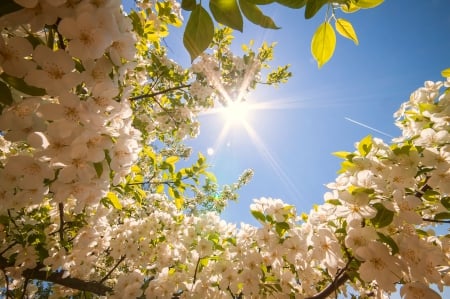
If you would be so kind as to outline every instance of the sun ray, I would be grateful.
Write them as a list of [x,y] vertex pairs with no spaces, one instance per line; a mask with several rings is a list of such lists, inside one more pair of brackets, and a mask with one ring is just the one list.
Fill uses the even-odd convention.
[[289,177],[284,171],[280,164],[274,156],[269,150],[258,134],[248,122],[244,121],[243,125],[249,136],[251,140],[257,149],[257,150],[263,158],[270,166],[274,171],[281,181],[287,188],[295,200],[301,199],[300,193],[298,189]]

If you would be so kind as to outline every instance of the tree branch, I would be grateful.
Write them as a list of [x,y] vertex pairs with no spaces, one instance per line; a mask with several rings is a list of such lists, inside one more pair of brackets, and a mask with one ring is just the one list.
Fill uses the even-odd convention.
[[125,258],[127,256],[123,255],[112,269],[100,280],[100,283],[102,283],[107,280],[107,279],[112,273],[119,265]]
[[422,218],[422,220],[427,222],[442,223],[449,224],[450,222],[450,220],[438,220],[426,218]]
[[305,298],[306,299],[324,299],[326,298],[334,292],[349,279],[349,276],[345,272],[340,276],[336,277],[336,279],[329,285],[323,290],[319,293],[313,296]]
[[64,207],[63,203],[59,203],[58,205],[59,211],[59,221],[60,219],[59,235],[60,241],[63,248],[67,248],[64,245]]
[[[71,288],[76,290],[89,292],[97,295],[104,296],[113,291],[111,287],[107,286],[100,282],[94,281],[88,281],[77,278],[67,277],[63,277],[64,272],[51,272],[51,273],[39,270],[46,267],[39,262],[34,269],[27,269],[23,271],[22,276],[29,280],[35,280],[45,281],[58,284],[66,287]],[[0,256],[0,269],[4,270],[5,268],[10,267],[15,265],[10,263],[5,259],[5,258]]]

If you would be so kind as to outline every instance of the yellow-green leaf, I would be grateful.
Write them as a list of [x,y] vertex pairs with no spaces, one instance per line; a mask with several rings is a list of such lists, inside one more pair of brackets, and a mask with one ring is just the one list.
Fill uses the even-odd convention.
[[361,140],[358,144],[358,150],[360,154],[364,157],[370,152],[373,143],[371,135],[368,135],[362,139]]
[[193,10],[187,22],[183,37],[183,43],[185,47],[188,51],[192,60],[199,56],[209,45],[213,38],[214,34],[214,27],[213,22],[209,14],[201,5],[197,5]]
[[352,1],[356,4],[355,5],[361,8],[373,8],[383,3],[385,1],[383,0],[354,0]]
[[164,186],[163,184],[159,184],[156,188],[156,193],[161,194],[164,192]]
[[346,13],[352,13],[357,11],[360,10],[360,7],[356,6],[353,2],[347,2],[349,3],[342,4],[341,7],[342,11]]
[[314,58],[317,62],[319,68],[323,66],[332,56],[334,52],[336,44],[336,35],[334,30],[332,26],[327,22],[323,22],[317,29],[313,36],[311,44],[311,51]]
[[175,197],[174,201],[175,203],[175,205],[179,211],[180,210],[183,208],[184,202],[183,198],[181,197]]
[[108,192],[107,195],[107,197],[111,203],[117,210],[121,210],[122,208],[122,206],[119,199],[116,194],[112,192]]
[[446,68],[448,69],[444,69],[441,73],[442,76],[448,78],[446,77],[450,77],[450,68]]
[[348,156],[353,154],[351,152],[343,151],[337,151],[339,152],[334,152],[331,154],[339,158],[343,159],[347,159]]
[[271,18],[263,14],[263,13],[256,5],[252,3],[247,0],[239,0],[239,4],[242,11],[245,17],[251,22],[264,28],[279,29],[279,28],[274,22]]
[[336,18],[335,26],[338,33],[347,38],[351,40],[357,45],[359,44],[358,39],[355,31],[351,23],[348,21],[342,18],[338,18],[337,20]]
[[236,0],[210,0],[209,5],[211,11],[216,21],[231,28],[238,30],[242,32],[243,28],[243,19],[241,13],[237,4]]
[[173,165],[175,163],[179,160],[179,157],[177,156],[171,156],[167,158],[166,161],[168,163]]

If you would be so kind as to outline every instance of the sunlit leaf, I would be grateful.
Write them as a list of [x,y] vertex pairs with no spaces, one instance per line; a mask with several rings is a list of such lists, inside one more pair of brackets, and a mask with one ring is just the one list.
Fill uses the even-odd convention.
[[209,5],[211,11],[216,21],[233,29],[238,30],[242,32],[243,28],[243,20],[242,15],[237,4],[236,0],[210,0]]
[[345,151],[337,151],[339,152],[334,152],[331,154],[339,158],[344,159],[348,159],[348,157],[354,155],[353,153]]
[[347,38],[351,40],[357,45],[359,44],[358,39],[355,31],[351,23],[348,21],[342,18],[338,18],[337,20],[336,18],[335,26],[338,33]]
[[372,143],[373,144],[371,135],[368,135],[362,139],[358,144],[358,150],[360,154],[364,157],[369,153],[372,147]]
[[108,192],[107,194],[107,198],[108,198],[110,202],[113,206],[115,208],[118,210],[121,210],[122,208],[122,204],[121,204],[119,199],[115,193],[113,192]]
[[254,4],[250,2],[247,0],[239,0],[239,4],[242,11],[244,15],[247,19],[253,23],[265,28],[278,29],[280,28],[274,23],[274,22],[271,18],[263,14],[261,10]]
[[319,68],[323,66],[332,56],[334,52],[336,44],[336,37],[335,32],[332,26],[327,22],[323,22],[317,29],[313,36],[311,44],[311,51],[313,56],[317,62]]
[[266,220],[266,218],[262,212],[254,210],[251,210],[251,213],[256,220],[260,220],[259,221],[264,223]]
[[295,9],[298,9],[306,5],[307,0],[276,0],[276,2],[284,6]]
[[352,13],[357,11],[360,10],[360,7],[356,6],[353,2],[349,2],[342,5],[341,6],[342,11],[346,13]]
[[183,43],[185,47],[188,51],[192,60],[199,56],[209,45],[213,38],[214,32],[214,27],[212,19],[208,13],[201,5],[197,5],[191,14],[186,25],[183,38]]
[[352,1],[356,4],[355,5],[361,8],[373,8],[383,3],[385,1],[383,0],[354,0]]
[[308,19],[312,18],[327,2],[328,4],[328,0],[307,0],[305,10],[305,18]]
[[442,76],[448,78],[446,77],[450,77],[450,68],[446,68],[448,69],[444,69],[441,73]]

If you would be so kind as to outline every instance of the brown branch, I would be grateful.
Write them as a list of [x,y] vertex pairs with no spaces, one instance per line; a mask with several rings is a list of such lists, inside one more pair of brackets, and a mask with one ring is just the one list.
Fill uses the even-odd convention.
[[100,280],[100,283],[102,283],[106,281],[107,279],[112,273],[119,265],[125,258],[127,256],[123,255],[112,269]]
[[134,97],[128,99],[131,101],[133,101],[151,97],[155,97],[155,96],[163,94],[168,92],[185,88],[192,86],[189,84],[185,84],[179,86],[173,87],[160,91],[154,93],[150,93],[142,95],[141,95]]
[[347,274],[348,273],[344,273],[340,276],[336,277],[336,279],[329,285],[323,290],[319,293],[313,296],[305,298],[306,299],[324,299],[331,295],[334,292],[341,286],[350,278]]
[[422,218],[422,220],[427,222],[442,223],[449,224],[450,222],[450,220],[438,220],[426,218]]
[[65,248],[64,243],[64,207],[63,203],[59,203],[58,205],[59,211],[59,217],[60,223],[59,232],[59,236],[62,247]]
[[[81,291],[89,292],[97,295],[104,296],[113,291],[112,287],[107,286],[100,282],[94,281],[88,281],[77,278],[69,277],[63,277],[64,273],[62,272],[49,272],[39,270],[46,267],[39,262],[34,269],[27,269],[23,271],[22,276],[27,279],[45,281],[58,284],[66,287]],[[5,268],[10,267],[15,265],[8,262],[5,258],[0,256],[0,269],[4,270]]]

